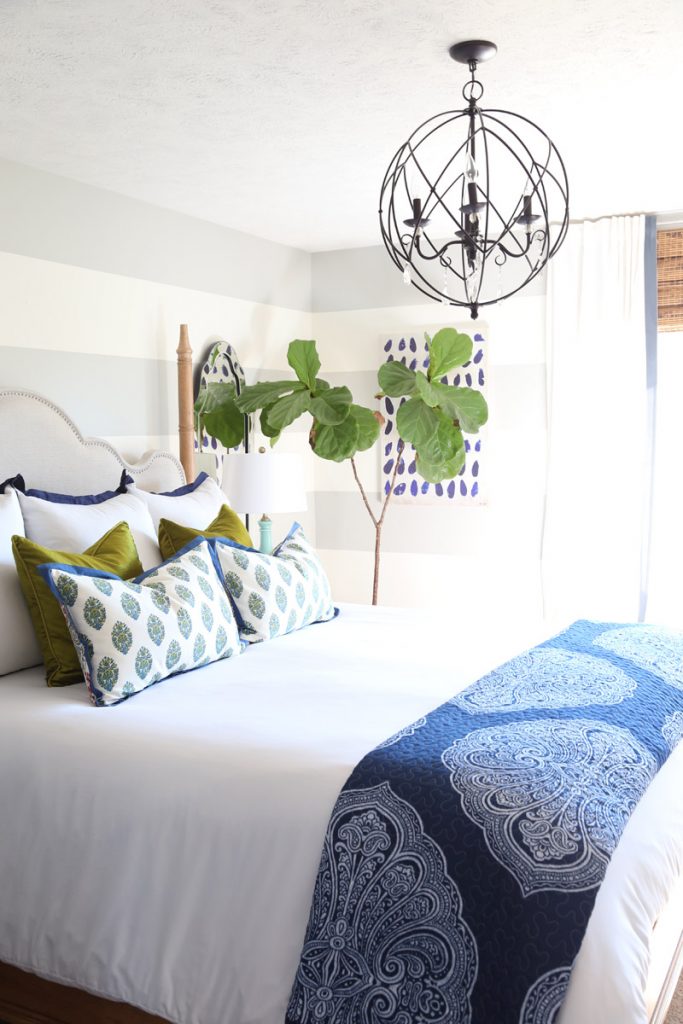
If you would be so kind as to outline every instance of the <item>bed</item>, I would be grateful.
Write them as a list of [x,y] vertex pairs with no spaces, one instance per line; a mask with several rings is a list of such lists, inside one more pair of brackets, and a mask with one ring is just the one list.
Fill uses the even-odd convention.
[[[111,709],[92,709],[84,687],[47,689],[40,667],[0,677],[0,1018],[12,1024],[39,1022],[134,1024],[159,1020],[182,1024],[282,1024],[301,949],[325,828],[339,791],[362,755],[517,651],[488,634],[456,636],[452,623],[412,612],[344,605],[338,618],[252,648],[240,657],[172,678]],[[683,881],[683,748],[680,743],[651,785],[629,821],[611,860],[572,977],[558,1024],[662,1024],[682,961]],[[113,472],[126,467],[142,487],[161,491],[184,481],[176,459],[158,452],[130,467],[104,442],[84,441],[63,411],[25,392],[0,392],[0,480],[20,470],[38,487],[107,488]],[[536,630],[516,641],[519,650],[542,638]],[[428,631],[430,644],[415,642]]]

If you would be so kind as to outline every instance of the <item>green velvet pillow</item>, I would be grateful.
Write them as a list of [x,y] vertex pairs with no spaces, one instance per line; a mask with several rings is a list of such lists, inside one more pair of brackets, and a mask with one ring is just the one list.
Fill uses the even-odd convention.
[[253,547],[252,539],[238,515],[228,505],[223,505],[215,519],[203,530],[187,527],[162,518],[159,523],[158,534],[159,547],[164,561],[172,557],[189,542],[197,537],[216,538],[225,538],[236,542],[244,546]]
[[143,571],[128,523],[122,522],[112,528],[82,554],[67,553],[48,549],[26,538],[16,535],[12,537],[12,548],[21,586],[31,617],[36,636],[45,662],[47,685],[60,686],[83,682],[83,673],[60,606],[38,571],[38,566],[49,562],[107,571],[127,580],[137,576]]

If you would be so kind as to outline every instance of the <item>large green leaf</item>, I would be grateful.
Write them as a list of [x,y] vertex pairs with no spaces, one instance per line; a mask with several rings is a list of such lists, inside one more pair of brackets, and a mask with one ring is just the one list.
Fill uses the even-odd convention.
[[212,382],[206,388],[202,389],[195,405],[195,410],[206,432],[228,448],[234,447],[243,441],[245,429],[244,416],[236,404],[234,384]]
[[438,396],[440,408],[452,419],[456,419],[464,431],[468,433],[475,433],[488,421],[488,407],[484,396],[477,390],[465,387],[457,387],[450,385],[445,385],[440,382],[435,382],[432,386]]
[[232,401],[211,412],[204,412],[202,419],[204,428],[209,435],[216,438],[225,448],[230,448],[240,444],[244,439],[245,426],[244,416]]
[[319,457],[329,460],[340,462],[354,455],[358,448],[360,428],[355,415],[349,415],[338,425],[324,425],[315,421],[312,433],[313,437],[312,445],[315,452]]
[[392,397],[411,396],[415,394],[416,390],[415,372],[399,361],[393,360],[382,364],[378,372],[378,378],[379,384],[384,394]]
[[445,413],[437,411],[439,422],[435,434],[424,444],[416,446],[419,455],[434,464],[440,464],[448,462],[454,458],[459,449],[464,448],[464,441],[462,432]]
[[429,406],[433,408],[439,404],[439,398],[433,386],[422,371],[417,371],[415,381],[418,396]]
[[235,399],[235,386],[233,382],[211,381],[204,386],[200,388],[199,393],[194,405],[195,412],[201,414],[205,411],[213,411],[214,408],[226,401]]
[[271,429],[279,432],[297,419],[302,414],[309,411],[311,406],[311,395],[307,388],[280,397],[274,403],[268,407],[267,419]]
[[260,428],[262,433],[267,437],[272,438],[279,434],[279,430],[274,429],[268,420],[268,416],[271,406],[266,406],[261,410],[260,417]]
[[287,356],[288,362],[300,381],[313,391],[316,383],[316,377],[321,365],[314,340],[295,340],[290,343]]
[[270,446],[273,447],[280,437],[280,431],[273,428],[268,419],[269,407],[265,407],[261,410],[260,419],[260,429],[263,434],[270,439]]
[[413,397],[400,406],[396,415],[396,424],[398,432],[401,438],[417,446],[424,444],[433,437],[439,424],[439,417],[435,410],[426,405],[421,398]]
[[417,453],[417,472],[427,481],[433,483],[438,483],[452,479],[459,473],[465,463],[465,448],[458,449],[453,458],[445,462],[432,462],[423,454]]
[[359,431],[357,446],[357,451],[364,451],[370,448],[375,442],[379,436],[380,424],[376,416],[370,409],[352,403],[348,415],[354,417],[358,425]]
[[472,355],[473,347],[472,339],[467,335],[459,333],[453,328],[442,328],[434,336],[428,345],[430,360],[428,375],[430,381],[435,381],[455,367],[468,362]]
[[261,382],[244,388],[236,400],[239,409],[244,413],[251,413],[271,404],[280,396],[289,392],[306,390],[306,386],[298,381],[288,380]]
[[352,394],[346,386],[325,389],[321,390],[318,396],[312,400],[310,410],[315,419],[326,425],[335,425],[342,422],[347,416],[352,402]]

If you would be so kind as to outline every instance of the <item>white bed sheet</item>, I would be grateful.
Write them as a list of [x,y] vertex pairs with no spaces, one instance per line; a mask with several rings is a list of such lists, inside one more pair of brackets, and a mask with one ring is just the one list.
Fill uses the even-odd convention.
[[[415,613],[344,605],[339,619],[247,650],[244,655],[164,682],[112,709],[91,708],[83,686],[48,691],[37,668],[0,679],[0,959],[93,992],[128,1002],[181,1024],[282,1024],[302,942],[326,824],[338,792],[358,760],[383,739],[443,701],[486,670],[542,637],[530,634],[513,643],[485,636],[458,635],[458,624]],[[645,1024],[645,997],[652,927],[683,872],[683,743],[637,807],[609,867],[572,979],[560,1024]]]

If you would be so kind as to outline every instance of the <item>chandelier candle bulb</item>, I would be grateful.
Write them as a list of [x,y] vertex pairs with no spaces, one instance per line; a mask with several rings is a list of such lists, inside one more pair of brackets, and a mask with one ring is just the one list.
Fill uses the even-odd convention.
[[569,221],[567,177],[562,158],[548,135],[526,116],[495,108],[480,107],[484,90],[476,75],[479,64],[497,54],[496,45],[483,39],[455,44],[448,51],[453,59],[469,68],[470,78],[462,89],[466,106],[427,118],[396,152],[386,172],[380,193],[379,216],[383,243],[405,282],[435,301],[468,308],[474,320],[481,306],[493,304],[520,291],[541,272],[565,239]]
[[478,170],[471,151],[469,152],[467,158],[465,174],[469,182],[475,182],[478,176]]

